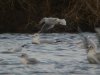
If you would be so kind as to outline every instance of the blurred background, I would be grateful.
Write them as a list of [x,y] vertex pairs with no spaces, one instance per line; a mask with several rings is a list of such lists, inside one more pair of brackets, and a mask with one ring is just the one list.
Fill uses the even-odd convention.
[[38,24],[40,20],[44,17],[55,17],[62,18],[66,19],[67,25],[66,27],[59,26],[54,28],[49,32],[77,32],[77,27],[79,26],[83,31],[87,31],[94,32],[94,28],[96,27],[100,27],[100,1],[98,0],[0,0],[0,33],[6,33],[4,32],[10,33],[8,32],[17,33],[33,33],[39,31],[41,27],[42,26]]

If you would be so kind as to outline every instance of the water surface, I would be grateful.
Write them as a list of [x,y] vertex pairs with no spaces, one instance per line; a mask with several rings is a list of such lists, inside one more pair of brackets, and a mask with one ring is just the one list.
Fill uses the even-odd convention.
[[[30,34],[0,34],[0,75],[100,75],[100,65],[90,64],[88,63],[87,58],[86,50],[84,47],[84,46],[81,36],[77,34],[73,34],[65,33],[60,34],[54,33],[50,33],[52,34],[40,34],[40,40],[52,41],[52,43],[42,43],[38,45],[39,44],[32,44],[32,35]],[[30,58],[35,58],[40,61],[40,63],[33,65],[25,65],[20,62],[20,57],[18,56],[22,54],[20,53],[26,53],[28,54]],[[84,33],[84,35],[89,36],[90,36],[90,39],[92,39],[97,43],[96,35],[93,33]],[[6,52],[10,49],[17,49],[20,47],[23,49],[21,51],[12,53]],[[58,42],[55,43],[56,39]],[[20,46],[24,45],[24,47],[22,47]]]

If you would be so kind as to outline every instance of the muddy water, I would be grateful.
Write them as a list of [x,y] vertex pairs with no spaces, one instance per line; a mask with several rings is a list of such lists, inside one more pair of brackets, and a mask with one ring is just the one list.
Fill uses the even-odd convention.
[[[100,65],[89,64],[87,60],[87,57],[86,50],[84,47],[83,41],[82,41],[80,36],[77,34],[64,34],[66,33],[60,34],[53,33],[51,34],[41,34],[40,37],[41,37],[40,39],[41,41],[45,40],[47,41],[51,41],[52,43],[44,42],[38,45],[36,44],[31,44],[32,36],[31,34],[0,34],[0,75],[100,75]],[[26,53],[28,54],[30,58],[35,58],[39,61],[41,61],[37,64],[33,65],[34,64],[25,65],[20,62],[20,57],[21,53]],[[97,44],[97,40],[96,37],[94,33],[83,33],[86,35],[90,36],[90,39],[93,39]],[[19,51],[15,52],[11,52],[8,50],[16,50],[14,49],[19,49]],[[53,42],[57,40],[59,42]],[[23,45],[24,45],[24,47],[20,47]]]

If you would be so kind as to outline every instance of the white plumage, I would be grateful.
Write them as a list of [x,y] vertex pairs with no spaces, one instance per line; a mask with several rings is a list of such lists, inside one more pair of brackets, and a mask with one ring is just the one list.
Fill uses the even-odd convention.
[[48,18],[46,17],[40,20],[42,21],[39,22],[40,26],[42,23],[43,25],[40,31],[39,32],[47,31],[47,30],[52,28],[56,25],[64,25],[65,27],[66,23],[65,19],[54,18],[50,17]]
[[83,41],[85,45],[85,46],[87,49],[87,59],[89,63],[94,64],[100,64],[100,53],[96,53],[97,47],[97,46],[93,40],[88,37],[84,36],[81,32],[80,35],[84,38]]
[[39,24],[43,24],[43,25],[40,31],[39,32],[34,34],[33,36],[32,43],[35,44],[40,44],[40,34],[39,33],[46,31],[52,28],[56,25],[66,25],[66,23],[65,19],[54,18],[50,17],[48,18],[46,17],[42,19],[41,20],[39,23]]
[[22,54],[20,57],[21,57],[21,63],[24,64],[37,64],[39,61],[34,58],[29,58],[27,54],[23,53]]
[[35,44],[40,44],[40,34],[39,33],[35,33],[33,36],[32,43]]

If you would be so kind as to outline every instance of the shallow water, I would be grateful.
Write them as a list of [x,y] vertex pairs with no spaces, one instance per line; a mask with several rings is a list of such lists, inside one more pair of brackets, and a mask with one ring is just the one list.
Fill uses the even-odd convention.
[[[50,41],[51,39],[52,43],[42,43],[38,45],[36,44],[32,44],[32,35],[30,34],[0,34],[0,75],[100,75],[100,65],[90,64],[89,64],[87,60],[86,49],[85,50],[83,42],[81,38],[78,34],[70,34],[66,33],[60,34],[53,33],[51,34],[40,34],[41,39],[40,37],[41,42],[43,40]],[[36,58],[36,59],[41,62],[34,65],[28,64],[30,65],[25,65],[20,62],[20,57],[21,53],[26,53],[28,54],[30,58]],[[84,33],[84,35],[89,36],[90,36],[90,39],[93,39],[97,44],[97,40],[96,37],[94,33]],[[8,52],[9,49],[17,49],[19,48],[23,49],[21,51],[12,53]],[[55,41],[56,41],[57,40],[61,42],[52,42]],[[24,45],[24,47],[20,47],[23,45]]]

